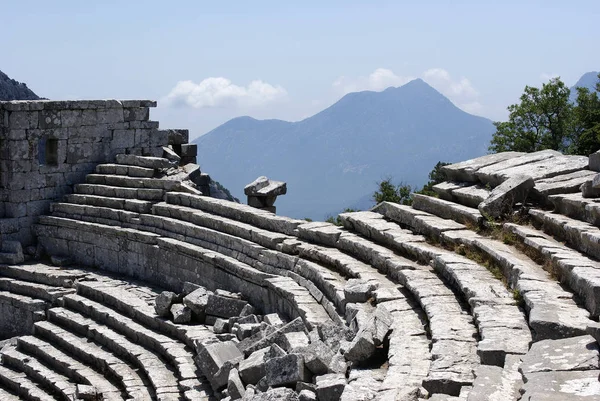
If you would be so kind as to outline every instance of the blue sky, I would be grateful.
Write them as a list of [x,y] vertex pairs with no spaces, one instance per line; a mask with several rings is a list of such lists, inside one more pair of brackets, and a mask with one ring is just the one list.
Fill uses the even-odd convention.
[[1,7],[2,43],[0,69],[13,78],[26,82],[38,95],[54,99],[83,98],[147,98],[159,100],[159,107],[152,112],[152,118],[160,120],[162,128],[189,128],[194,138],[235,116],[248,115],[258,118],[302,119],[330,105],[349,91],[397,86],[417,77],[425,79],[464,110],[496,120],[506,118],[506,106],[517,101],[525,85],[539,85],[550,76],[559,75],[570,86],[584,73],[600,69],[600,53],[598,48],[600,9],[596,1],[401,1],[301,1],[291,5],[283,1],[63,1],[3,1]]

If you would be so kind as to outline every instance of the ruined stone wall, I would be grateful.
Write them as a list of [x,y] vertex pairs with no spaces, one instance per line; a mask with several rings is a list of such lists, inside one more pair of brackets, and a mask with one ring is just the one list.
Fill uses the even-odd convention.
[[22,101],[0,102],[0,234],[2,239],[20,240],[25,246],[33,241],[30,229],[37,216],[48,212],[50,203],[71,192],[73,184],[83,182],[86,174],[90,174],[98,163],[114,162],[115,154],[124,153],[152,156],[163,156],[162,146],[168,145],[169,131],[158,131],[158,122],[149,121],[149,108],[157,106],[155,101],[135,100],[130,101],[102,100],[98,101]]

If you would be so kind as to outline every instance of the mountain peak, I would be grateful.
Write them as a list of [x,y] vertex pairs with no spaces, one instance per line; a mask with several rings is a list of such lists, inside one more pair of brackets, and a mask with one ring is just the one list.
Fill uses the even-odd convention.
[[10,78],[4,73],[0,70],[0,101],[23,100],[36,100],[40,99],[34,92],[29,89],[25,83],[22,83]]

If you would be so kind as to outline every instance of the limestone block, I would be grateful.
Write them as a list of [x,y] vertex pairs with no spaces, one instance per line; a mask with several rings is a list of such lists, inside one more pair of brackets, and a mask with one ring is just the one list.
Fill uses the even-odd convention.
[[239,367],[239,372],[242,379],[244,383],[249,384],[256,384],[266,374],[265,367],[265,356],[270,349],[271,348],[264,348],[254,352],[246,359],[240,362]]
[[313,342],[302,350],[302,354],[304,355],[305,365],[313,374],[319,375],[326,374],[334,356],[334,354],[330,348],[325,345],[326,344],[319,340]]
[[522,175],[513,177],[505,181],[491,192],[488,198],[479,205],[480,212],[485,216],[498,217],[510,210],[515,203],[524,201],[527,197],[529,191],[533,188],[535,184],[532,178],[528,176]]
[[299,354],[290,354],[274,358],[268,360],[265,365],[267,382],[269,386],[277,386],[294,385],[299,381],[306,381],[307,375],[305,369],[303,356]]
[[184,157],[196,157],[197,155],[197,144],[182,144],[181,147],[181,156]]
[[250,196],[275,196],[284,195],[287,191],[287,187],[285,182],[277,181],[273,181],[264,176],[261,176],[251,183],[247,185],[244,189],[245,195]]
[[196,343],[196,348],[198,355],[197,361],[201,370],[205,376],[211,380],[211,384],[216,385],[218,388],[224,386],[227,382],[229,370],[222,381],[222,375],[216,375],[224,366],[228,361],[233,367],[243,360],[243,356],[236,346],[232,341],[227,341],[223,342],[214,340],[201,343]]
[[162,317],[168,317],[171,309],[171,305],[176,301],[177,297],[175,293],[168,291],[164,291],[158,295],[155,301],[155,310],[158,315]]
[[173,304],[170,309],[170,311],[173,317],[173,322],[179,324],[186,324],[190,322],[192,314],[191,309],[182,304]]
[[189,131],[185,129],[169,129],[164,131],[167,131],[168,143],[170,145],[181,145],[185,144],[189,142]]
[[340,400],[346,386],[346,380],[344,374],[331,373],[316,378],[316,383],[317,387],[316,390],[317,396],[319,400],[327,400],[336,401]]
[[365,302],[373,296],[373,291],[377,289],[377,285],[372,282],[367,282],[361,279],[349,279],[344,289],[344,293],[346,302],[351,303],[360,303]]
[[520,369],[524,375],[530,373],[548,371],[560,371],[593,370],[598,369],[600,361],[599,347],[595,339],[589,335],[568,338],[555,340],[544,340],[534,343],[528,353],[523,357],[523,361]]
[[232,369],[229,373],[228,380],[227,389],[229,397],[233,400],[237,400],[241,398],[245,395],[245,389],[237,369]]
[[234,316],[239,316],[244,307],[248,304],[246,301],[221,296],[214,294],[209,294],[207,300],[205,309],[205,313],[216,316],[221,317],[228,318]]
[[200,287],[193,291],[183,298],[183,304],[190,308],[196,318],[202,321],[204,320],[207,302],[208,302],[209,291],[202,287]]

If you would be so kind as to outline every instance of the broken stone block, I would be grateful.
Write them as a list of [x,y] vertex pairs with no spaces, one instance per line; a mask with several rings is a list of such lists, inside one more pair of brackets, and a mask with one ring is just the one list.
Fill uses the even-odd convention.
[[97,391],[96,387],[89,385],[77,384],[76,389],[76,393],[75,395],[78,400],[91,401],[99,401],[104,399],[102,393]]
[[170,311],[173,317],[173,323],[183,324],[190,323],[192,314],[191,309],[182,304],[172,304]]
[[265,361],[269,359],[284,356],[287,354],[285,350],[282,349],[279,345],[275,344],[271,344],[264,356]]
[[298,397],[299,401],[316,401],[317,397],[316,393],[307,389],[303,389],[305,390],[300,391],[298,395]]
[[523,175],[518,175],[508,179],[492,190],[488,198],[481,203],[478,208],[482,215],[496,218],[510,212],[515,203],[523,202],[527,197],[530,190],[534,187],[535,183],[531,177]]
[[593,186],[593,182],[594,181],[590,180],[581,184],[580,189],[583,197],[586,198],[595,198],[600,197],[600,188],[594,188]]
[[325,345],[322,341],[320,341],[310,343],[301,353],[304,355],[305,365],[314,375],[322,375],[328,372],[329,366],[331,363],[334,355],[330,348]]
[[351,341],[354,337],[354,332],[346,326],[337,325],[331,322],[328,322],[323,324],[318,325],[317,330],[320,338],[333,352],[337,352],[339,350],[340,342],[343,341]]
[[285,350],[289,353],[293,353],[305,348],[309,345],[309,340],[307,335],[303,332],[292,332],[283,334],[281,344],[277,343]]
[[294,385],[299,381],[306,381],[307,377],[305,370],[303,355],[298,354],[290,354],[270,359],[265,363],[266,376],[268,385],[274,387],[279,386]]
[[177,297],[175,293],[168,291],[164,291],[156,297],[155,304],[155,310],[157,314],[162,317],[168,317],[169,315],[172,304],[176,301]]
[[382,344],[389,333],[393,322],[393,318],[390,312],[384,306],[378,305],[375,311],[361,330],[356,335],[343,354],[347,360],[354,362],[363,362],[370,358],[375,352],[378,346]]
[[227,390],[230,398],[231,396],[231,400],[237,400],[242,398],[245,394],[245,389],[239,375],[238,370],[234,368],[230,370],[228,378]]
[[338,401],[341,397],[344,390],[346,386],[346,380],[343,374],[332,373],[317,377],[316,382],[317,389],[316,389],[318,400],[325,400]]
[[181,157],[172,149],[170,147],[164,146],[163,148],[162,146],[163,152],[163,158],[165,158],[169,160],[178,164],[180,163]]
[[277,328],[283,326],[284,324],[283,320],[281,319],[277,313],[271,313],[273,314],[268,314],[263,317],[263,321]]
[[216,334],[221,334],[229,332],[230,328],[228,320],[219,318],[217,318],[214,323],[213,326],[213,332]]
[[223,342],[217,341],[209,341],[201,343],[196,343],[196,348],[198,356],[197,361],[200,368],[204,375],[208,378],[215,389],[221,388],[227,384],[228,374],[223,377],[223,370],[220,375],[216,375],[223,367],[227,363],[236,364],[243,360],[243,356],[236,346],[234,342],[230,341]]
[[263,348],[265,349],[258,350],[254,352],[246,359],[240,362],[239,367],[239,373],[244,383],[249,384],[257,384],[261,378],[265,376],[266,373],[265,368],[265,356],[269,349],[270,348]]
[[244,401],[299,401],[298,395],[291,389],[287,388],[273,388],[271,389],[265,389],[265,392],[259,393],[249,398],[245,398]]
[[243,309],[247,304],[247,302],[242,300],[226,297],[214,294],[209,294],[208,297],[205,309],[205,313],[219,317],[226,318],[235,316],[239,316]]
[[341,354],[334,354],[330,363],[328,367],[328,373],[338,373],[345,374],[348,368],[348,365],[343,355]]
[[209,291],[202,287],[201,287],[194,290],[187,295],[183,299],[183,304],[190,308],[193,313],[194,317],[202,323],[205,319],[205,313],[206,307],[210,293]]
[[244,323],[242,324],[236,323],[234,327],[237,329],[235,334],[240,341],[246,338],[248,338],[260,331],[261,325],[260,323]]
[[377,289],[377,285],[371,282],[367,282],[361,279],[349,279],[344,289],[344,293],[346,302],[351,303],[362,303],[367,301],[373,296],[373,291]]

